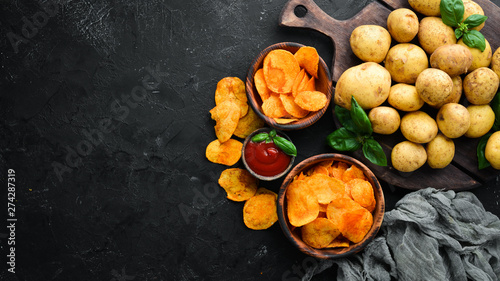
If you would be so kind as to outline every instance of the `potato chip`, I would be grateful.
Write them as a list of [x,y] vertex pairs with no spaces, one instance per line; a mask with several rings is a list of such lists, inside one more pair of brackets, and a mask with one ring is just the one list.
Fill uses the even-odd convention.
[[317,51],[314,47],[306,46],[304,46],[300,48],[299,49],[294,55],[298,62],[300,66],[301,67],[305,69],[309,74],[316,78],[318,78],[319,55]]
[[301,232],[302,240],[307,244],[312,247],[320,249],[328,246],[340,233],[339,229],[337,227],[333,222],[328,219],[324,218],[318,218],[313,221],[305,225],[301,228]]
[[272,93],[267,86],[264,76],[264,73],[262,68],[261,68],[256,71],[256,72],[254,76],[254,83],[257,91],[262,101],[265,101],[271,94]]
[[316,91],[315,84],[315,78],[313,77],[311,77],[304,86],[304,88],[300,90],[303,91]]
[[277,206],[275,194],[265,193],[258,194],[248,199],[245,203],[243,209],[243,220],[245,225],[249,228],[255,230],[262,230],[266,229],[270,227],[278,220],[277,211]]
[[295,96],[300,92],[304,91],[306,89],[309,79],[310,81],[310,76],[306,73],[308,72],[304,72],[304,74],[300,82],[298,82],[298,84],[296,88],[294,90],[292,87],[292,93],[293,97],[297,97]]
[[248,200],[257,193],[258,179],[251,175],[247,170],[238,168],[230,168],[223,171],[220,176],[218,182],[221,187],[226,191],[228,199],[239,202]]
[[350,198],[345,196],[346,197],[339,198],[329,203],[327,207],[327,217],[337,224],[341,224],[340,223],[342,219],[342,216],[346,211],[351,210],[358,209],[362,209],[362,207],[356,202]]
[[297,75],[294,80],[294,82],[292,86],[292,93],[294,97],[298,92],[298,88],[304,78],[304,76],[308,76],[307,75],[304,69],[301,69],[299,73]]
[[331,167],[329,169],[330,176],[334,177],[338,179],[342,180],[343,173],[346,171],[349,166],[348,164],[344,162],[339,161],[334,163],[333,163]]
[[304,184],[304,180],[295,180],[290,183],[287,189],[286,193],[287,205],[287,209],[288,219],[291,225],[299,227],[308,223],[316,219],[319,213],[319,204],[317,199],[315,195],[310,192],[308,187]]
[[276,123],[281,124],[289,124],[293,122],[300,120],[296,118],[272,118],[274,119]]
[[370,182],[362,179],[353,179],[346,183],[347,186],[350,186],[350,194],[354,201],[355,201],[359,204],[364,208],[371,212],[373,207],[375,206],[375,200],[373,188]]
[[304,180],[304,184],[308,186],[311,192],[316,195],[318,202],[322,204],[329,204],[332,200],[336,200],[344,195],[345,190],[344,183],[341,181],[324,174],[317,173],[308,177]]
[[310,112],[308,111],[303,109],[295,103],[294,98],[291,94],[281,94],[280,97],[281,101],[286,112],[292,116],[296,118],[302,118],[306,116]]
[[328,168],[322,165],[316,165],[308,171],[309,176],[310,175],[317,174],[323,174],[329,176],[329,173]]
[[356,178],[366,180],[366,178],[363,171],[355,165],[351,165],[342,175],[342,179],[344,182],[348,182],[351,180]]
[[263,102],[262,106],[262,110],[265,115],[271,118],[281,118],[287,116],[288,114],[282,103],[280,98],[279,95],[273,94],[271,94],[271,96]]
[[241,142],[234,139],[230,139],[223,143],[222,143],[217,139],[208,144],[206,150],[206,157],[209,161],[217,164],[221,164],[231,166],[237,163],[241,157],[241,152],[243,145]]
[[248,111],[248,106],[245,85],[243,81],[237,77],[225,77],[218,82],[215,93],[215,100],[216,106],[227,100],[230,100],[234,102],[240,110],[240,118],[244,117]]
[[356,243],[360,242],[364,238],[371,228],[373,221],[373,217],[371,213],[367,210],[363,208],[359,208],[355,209],[349,210],[342,214],[342,218],[339,222],[338,227],[343,236],[350,240],[351,242]]
[[243,118],[239,119],[237,126],[233,134],[238,137],[244,139],[254,131],[260,128],[264,127],[265,123],[264,120],[259,117],[252,108],[249,108],[248,113]]
[[235,102],[231,100],[226,100],[210,110],[211,116],[216,122],[215,128],[215,132],[217,137],[222,144],[229,139],[230,139],[237,127],[240,117],[240,110]]
[[350,246],[350,243],[348,239],[347,239],[341,235],[339,235],[326,247],[329,248],[345,248]]
[[295,101],[297,105],[298,105],[302,108],[309,111],[317,111],[325,107],[327,103],[327,98],[325,94],[319,91],[303,91],[298,93],[295,97]]
[[270,90],[276,93],[290,93],[292,90],[293,83],[297,75],[300,71],[300,66],[296,59],[292,53],[286,50],[282,49],[276,49],[269,52],[264,59],[263,66],[264,75],[267,86]]

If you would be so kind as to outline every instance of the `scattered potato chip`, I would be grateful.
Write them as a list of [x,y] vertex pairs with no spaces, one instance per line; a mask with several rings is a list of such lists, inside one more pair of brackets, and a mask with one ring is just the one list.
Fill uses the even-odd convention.
[[226,100],[210,110],[211,116],[216,122],[215,128],[215,132],[217,137],[222,144],[229,139],[230,139],[236,129],[237,126],[240,119],[240,110],[237,105],[231,100]]
[[317,51],[314,47],[306,46],[304,46],[300,48],[299,49],[294,55],[298,62],[300,67],[304,68],[309,74],[316,78],[318,78],[319,55]]
[[276,93],[290,93],[292,89],[293,83],[295,78],[300,71],[300,66],[296,59],[292,53],[286,50],[282,49],[276,49],[269,52],[264,59],[263,66],[264,75],[265,79],[267,85],[270,90]]
[[302,240],[307,244],[312,247],[320,249],[328,246],[340,233],[339,229],[337,227],[333,222],[326,218],[318,218],[313,221],[303,226],[301,229]]
[[243,216],[244,224],[249,228],[255,230],[261,230],[266,229],[270,227],[278,220],[277,211],[277,207],[275,194],[272,194],[264,192],[256,195],[248,199],[245,203],[243,209]]
[[301,91],[303,92],[299,92],[295,98],[295,102],[302,108],[306,110],[313,111],[317,111],[325,107],[327,103],[327,98],[325,94],[319,91]]
[[238,168],[230,168],[223,171],[220,176],[218,182],[221,187],[225,190],[227,194],[227,198],[234,201],[245,201],[249,199],[254,196],[257,191],[258,179],[251,175],[247,170]]
[[281,118],[289,114],[287,112],[284,107],[279,95],[271,94],[271,96],[263,102],[262,106],[262,110],[265,115],[271,118]]
[[254,83],[257,91],[260,96],[262,101],[265,101],[271,95],[271,91],[267,86],[264,76],[264,73],[262,68],[261,68],[256,71],[256,72],[254,76]]
[[208,144],[206,150],[206,158],[210,161],[214,163],[229,166],[236,164],[241,157],[241,152],[243,145],[241,142],[234,139],[230,139],[223,143],[222,143],[217,139]]
[[230,100],[236,103],[240,111],[240,118],[246,115],[248,111],[248,106],[245,85],[243,81],[237,77],[225,77],[220,80],[217,84],[215,95],[215,104],[218,105],[226,100]]
[[370,182],[362,179],[354,179],[346,183],[346,185],[350,186],[350,194],[354,201],[355,201],[370,212],[374,210],[370,208],[375,207],[375,200],[373,188]]
[[353,179],[357,178],[366,180],[366,178],[362,170],[355,165],[351,165],[342,175],[342,179],[344,182],[348,182]]
[[343,236],[350,240],[351,242],[356,243],[360,242],[364,238],[371,228],[373,222],[373,218],[371,213],[367,209],[362,208],[355,209],[349,210],[343,213],[339,224],[338,225],[339,229]]
[[291,94],[281,94],[280,97],[281,101],[286,112],[290,115],[296,118],[302,118],[306,116],[310,112],[307,110],[305,110],[299,106],[295,103],[294,98]]
[[287,189],[286,193],[287,205],[287,209],[288,219],[291,225],[299,227],[308,223],[316,219],[319,213],[319,204],[315,195],[310,192],[308,187],[304,185],[302,180],[295,180],[290,183]]
[[249,108],[248,113],[243,118],[239,119],[237,126],[233,134],[238,137],[244,139],[254,131],[260,128],[264,127],[265,123],[264,120],[259,117],[252,109],[253,108]]

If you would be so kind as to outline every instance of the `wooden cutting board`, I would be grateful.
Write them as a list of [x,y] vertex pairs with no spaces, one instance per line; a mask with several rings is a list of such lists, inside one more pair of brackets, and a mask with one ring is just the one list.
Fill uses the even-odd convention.
[[[374,24],[387,27],[386,20],[391,11],[398,8],[411,8],[407,0],[386,0],[372,2],[351,18],[346,20],[337,20],[327,14],[311,0],[290,0],[285,5],[281,12],[279,24],[282,26],[312,29],[325,35],[332,40],[334,53],[331,70],[332,79],[335,84],[342,73],[348,68],[363,63],[352,53],[349,42],[350,34],[357,26],[367,24]],[[477,165],[476,147],[480,139],[471,139],[463,137],[455,140],[456,152],[453,162],[444,169],[432,169],[426,165],[412,173],[402,173],[392,168],[390,161],[390,154],[393,146],[404,139],[400,132],[389,136],[376,135],[376,139],[381,143],[388,158],[389,162],[387,167],[376,166],[364,158],[361,151],[350,153],[370,168],[379,178],[393,185],[414,190],[430,187],[453,190],[466,190],[481,186],[485,182],[490,181],[497,177],[500,172],[490,167],[479,171]],[[500,8],[490,1],[486,0],[475,0],[483,9],[488,19],[485,26],[481,31],[491,45],[493,52],[500,46],[500,36],[495,28],[500,22]],[[431,110],[430,115],[437,113]],[[336,127],[340,126],[336,120]]]

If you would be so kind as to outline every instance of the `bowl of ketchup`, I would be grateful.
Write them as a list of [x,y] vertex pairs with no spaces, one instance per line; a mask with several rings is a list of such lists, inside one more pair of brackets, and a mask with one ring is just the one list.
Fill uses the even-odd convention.
[[[242,161],[247,170],[254,176],[260,180],[269,181],[275,180],[282,177],[290,171],[296,156],[290,156],[272,141],[260,140],[262,141],[253,141],[252,138],[259,134],[266,133],[270,134],[273,128],[261,128],[251,133],[244,141],[242,151]],[[287,135],[280,131],[274,130],[276,132],[276,136],[284,138],[291,142],[291,140]]]

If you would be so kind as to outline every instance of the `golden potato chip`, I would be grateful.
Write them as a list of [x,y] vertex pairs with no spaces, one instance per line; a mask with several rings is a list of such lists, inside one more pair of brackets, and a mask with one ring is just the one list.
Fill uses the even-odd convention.
[[304,68],[309,74],[316,78],[318,78],[319,55],[317,51],[314,47],[306,46],[304,46],[300,48],[299,49],[294,55],[298,62],[300,67]]
[[342,180],[343,173],[346,171],[349,166],[348,164],[344,162],[339,161],[337,162],[336,162],[331,166],[329,170],[330,176],[334,177],[338,179]]
[[317,174],[323,174],[329,176],[329,172],[327,167],[317,164],[319,165],[316,165],[308,171],[309,176],[310,175]]
[[225,77],[218,82],[215,93],[215,100],[216,106],[227,100],[230,100],[234,102],[240,110],[240,118],[245,116],[248,111],[248,106],[245,85],[243,81],[237,77]]
[[317,196],[318,203],[325,204],[329,204],[332,200],[336,200],[344,195],[345,190],[344,183],[341,181],[324,174],[317,173],[308,177],[304,180],[304,184],[308,186],[311,192]]
[[373,188],[370,182],[362,179],[353,179],[346,183],[347,186],[350,186],[350,194],[354,201],[355,201],[359,204],[364,208],[371,212],[373,207],[375,206],[375,200]]
[[311,77],[304,86],[304,88],[300,90],[303,91],[316,91],[315,84],[315,78],[313,77]]
[[285,116],[288,115],[288,114],[282,103],[280,98],[279,95],[271,94],[271,96],[263,102],[262,107],[263,114],[271,118],[280,118]]
[[240,117],[240,110],[236,103],[231,100],[226,100],[210,110],[211,116],[216,122],[215,128],[215,132],[217,137],[222,144],[229,139],[230,139],[237,127]]
[[254,76],[254,83],[257,91],[262,101],[265,101],[271,95],[271,91],[267,86],[264,76],[264,73],[262,68],[261,68],[256,71],[256,72]]
[[288,124],[299,120],[300,119],[294,118],[272,118],[274,119],[276,123],[281,124]]
[[298,88],[305,76],[307,76],[307,75],[304,69],[301,69],[299,73],[297,75],[294,80],[294,82],[292,86],[292,93],[294,97],[298,92]]
[[342,215],[348,210],[357,209],[361,209],[362,207],[356,202],[350,198],[346,196],[345,196],[332,201],[328,204],[327,209],[327,218],[331,219],[332,221],[338,225],[340,225],[340,221],[342,220]]
[[264,75],[267,86],[270,90],[276,93],[290,93],[292,90],[293,83],[297,75],[300,71],[300,67],[296,59],[292,53],[286,50],[282,49],[276,49],[269,52],[264,59],[263,66]]
[[301,228],[301,232],[302,240],[307,244],[312,247],[320,249],[328,246],[340,233],[339,229],[337,227],[333,222],[328,219],[324,218],[318,218],[313,221],[305,225]]
[[249,108],[248,113],[243,118],[239,119],[237,126],[233,134],[238,137],[243,139],[245,138],[254,131],[260,128],[264,127],[265,123],[264,120],[259,117],[252,109],[253,108]]
[[310,192],[308,186],[304,184],[304,180],[295,180],[290,183],[287,189],[286,193],[287,205],[287,209],[288,219],[291,225],[299,227],[308,223],[316,219],[319,213],[319,204],[317,199],[315,195]]
[[339,223],[338,227],[343,236],[350,240],[351,242],[356,243],[360,242],[364,238],[371,228],[373,221],[373,216],[369,211],[364,208],[359,208],[355,209],[351,209],[346,211],[342,214],[342,218]]
[[348,239],[347,239],[341,235],[339,235],[326,247],[329,248],[344,248],[349,247],[350,244]]
[[325,94],[321,92],[317,91],[303,91],[298,93],[295,97],[295,101],[297,105],[298,105],[302,108],[309,111],[317,111],[325,107],[327,103],[327,98]]
[[220,176],[218,182],[221,187],[226,191],[228,199],[239,202],[248,200],[249,199],[256,194],[257,190],[258,183],[258,179],[251,175],[247,170],[238,168],[230,168],[223,171]]
[[236,164],[241,157],[241,152],[243,145],[241,142],[234,139],[230,139],[223,143],[222,143],[217,139],[208,144],[206,151],[206,157],[209,161],[217,164],[221,164],[229,166]]
[[281,94],[280,97],[281,101],[286,112],[292,116],[296,118],[302,118],[306,116],[310,112],[308,111],[303,109],[295,103],[294,98],[291,94]]
[[328,204],[321,204],[320,202],[319,207],[320,214],[323,213],[324,213],[324,214],[326,218],[326,213]]
[[342,179],[344,182],[348,182],[351,180],[356,178],[366,180],[366,178],[362,170],[355,165],[351,165],[342,175]]
[[292,88],[292,96],[295,97],[300,92],[304,91],[306,88],[307,84],[310,79],[310,76],[306,73],[308,72],[304,72],[304,74],[302,77],[301,81],[299,81],[296,87],[297,88]]
[[243,209],[243,216],[244,224],[249,228],[255,230],[261,230],[266,229],[270,227],[278,220],[277,211],[277,206],[275,194],[265,193],[258,194],[248,199],[245,203]]

